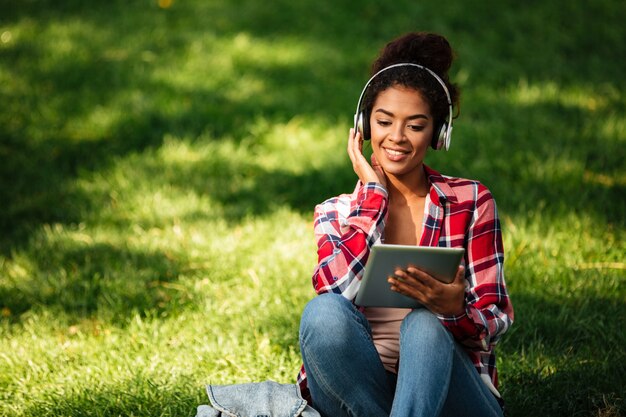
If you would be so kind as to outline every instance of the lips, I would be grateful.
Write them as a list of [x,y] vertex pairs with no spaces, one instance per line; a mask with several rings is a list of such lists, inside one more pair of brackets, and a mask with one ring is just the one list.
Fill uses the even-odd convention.
[[403,159],[408,155],[411,153],[408,151],[396,149],[383,148],[386,155],[388,159],[395,162],[399,161]]

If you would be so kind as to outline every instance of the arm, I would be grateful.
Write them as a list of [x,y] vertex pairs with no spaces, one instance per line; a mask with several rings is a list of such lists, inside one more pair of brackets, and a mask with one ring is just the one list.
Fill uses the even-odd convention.
[[318,264],[314,272],[312,280],[316,293],[333,292],[343,294],[348,300],[353,300],[356,296],[369,254],[370,248],[373,244],[381,239],[387,208],[387,192],[381,184],[373,182],[369,182],[364,185],[360,185],[352,196],[343,196],[329,200],[317,206],[315,210],[314,230],[318,248]]
[[479,350],[488,350],[506,331],[513,321],[513,311],[505,285],[503,269],[504,255],[500,224],[494,199],[489,191],[482,184],[478,184],[478,197],[476,201],[476,208],[466,234],[466,255],[465,278],[468,285],[465,292],[465,311],[459,315],[441,317],[443,323],[451,332],[459,342],[471,348]]

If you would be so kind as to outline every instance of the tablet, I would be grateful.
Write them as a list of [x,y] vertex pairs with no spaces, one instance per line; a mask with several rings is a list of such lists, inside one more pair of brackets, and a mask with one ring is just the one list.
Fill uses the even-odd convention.
[[443,282],[449,283],[453,281],[465,251],[465,248],[432,247],[382,244],[372,246],[362,281],[355,300],[356,305],[367,307],[419,308],[421,304],[416,300],[391,290],[387,279],[399,267],[404,269],[410,264],[423,270]]

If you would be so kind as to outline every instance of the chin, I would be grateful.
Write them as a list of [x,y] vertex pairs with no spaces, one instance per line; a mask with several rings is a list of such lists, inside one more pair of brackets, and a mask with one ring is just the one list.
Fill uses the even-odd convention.
[[383,167],[386,174],[392,175],[399,178],[405,176],[410,175],[422,169],[424,163],[418,163],[420,164],[410,166],[406,166],[402,167],[394,166]]

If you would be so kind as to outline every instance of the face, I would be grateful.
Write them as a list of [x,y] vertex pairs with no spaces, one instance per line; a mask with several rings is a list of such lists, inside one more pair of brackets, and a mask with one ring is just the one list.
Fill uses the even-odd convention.
[[412,174],[421,169],[424,157],[432,139],[434,122],[429,105],[417,90],[399,86],[394,86],[379,93],[374,103],[370,117],[371,139],[373,153],[387,175],[391,175],[401,179]]

